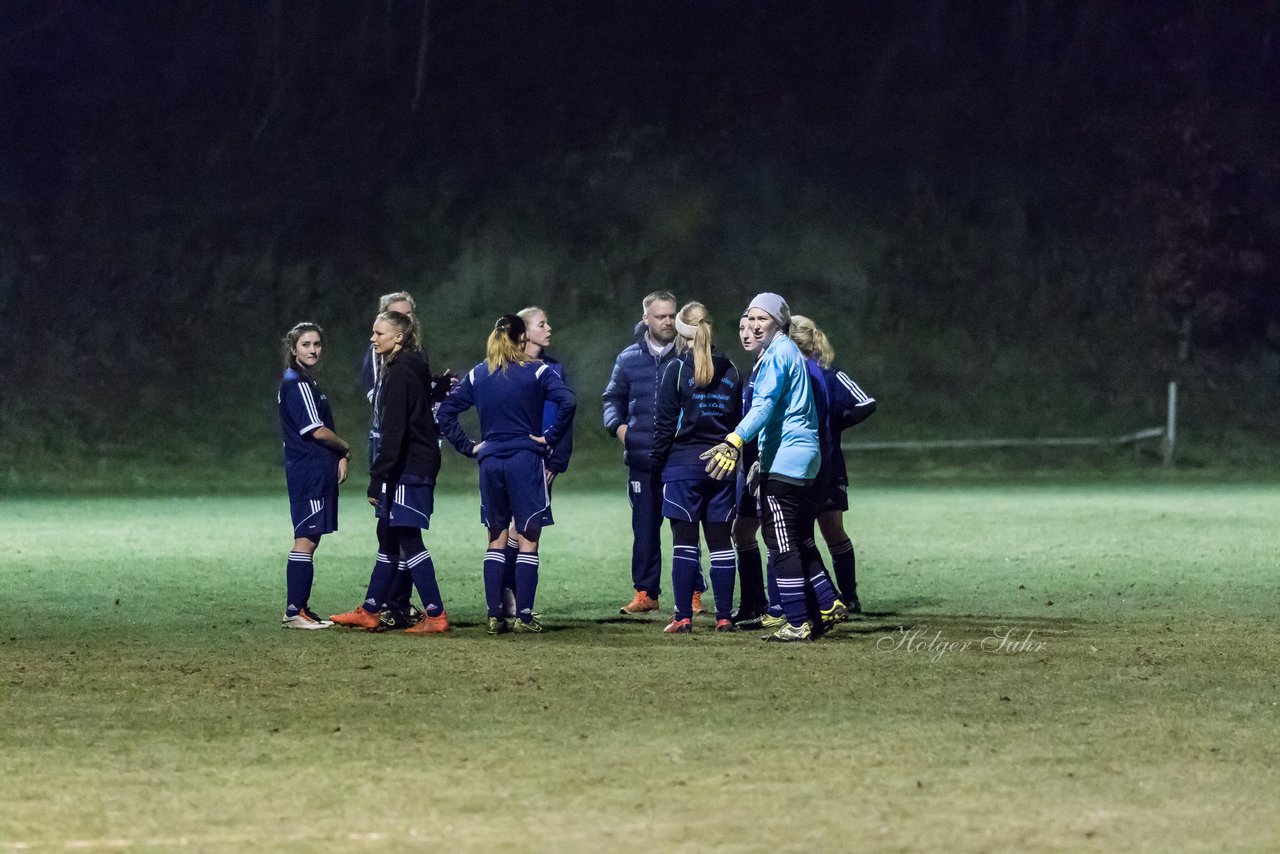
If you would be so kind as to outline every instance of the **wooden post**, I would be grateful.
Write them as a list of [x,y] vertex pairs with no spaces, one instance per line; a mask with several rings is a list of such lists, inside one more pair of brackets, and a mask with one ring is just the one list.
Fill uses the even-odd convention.
[[1173,467],[1176,437],[1177,381],[1169,381],[1168,386],[1168,393],[1167,414],[1165,430],[1161,445],[1162,453],[1162,463],[1165,468]]

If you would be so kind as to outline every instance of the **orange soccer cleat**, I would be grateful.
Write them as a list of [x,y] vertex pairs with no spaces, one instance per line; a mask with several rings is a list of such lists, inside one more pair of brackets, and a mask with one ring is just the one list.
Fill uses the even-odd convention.
[[405,630],[404,634],[419,634],[442,633],[447,632],[450,627],[446,611],[441,611],[440,615],[433,617],[424,615],[418,623]]
[[362,605],[351,611],[334,615],[330,618],[335,625],[372,630],[379,628],[380,618],[378,614],[367,611]]
[[634,598],[626,605],[620,607],[620,614],[625,615],[631,615],[659,610],[659,600],[649,596],[646,591],[636,591]]

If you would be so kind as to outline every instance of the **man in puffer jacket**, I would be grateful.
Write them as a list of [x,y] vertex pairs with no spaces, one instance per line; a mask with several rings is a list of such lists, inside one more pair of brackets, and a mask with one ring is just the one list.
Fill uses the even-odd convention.
[[[643,318],[636,328],[635,340],[619,354],[603,397],[603,420],[605,428],[624,445],[624,460],[628,466],[629,496],[632,513],[633,544],[631,569],[635,593],[633,599],[619,610],[624,616],[658,610],[662,570],[661,548],[662,500],[660,484],[654,484],[649,458],[653,443],[657,385],[665,365],[674,355],[676,299],[670,292],[658,291],[643,298]],[[698,601],[705,584],[699,571],[695,587]],[[699,600],[694,609],[701,609]]]

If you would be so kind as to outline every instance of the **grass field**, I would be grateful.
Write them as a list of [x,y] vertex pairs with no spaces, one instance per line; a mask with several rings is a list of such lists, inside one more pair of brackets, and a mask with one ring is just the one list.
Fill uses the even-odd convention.
[[[483,536],[471,493],[439,495],[435,529],[427,537],[456,630],[446,637],[279,630],[288,522],[284,498],[0,500],[0,664],[0,850],[556,850],[1063,850],[1274,850],[1280,846],[1280,673],[1276,665],[1280,488],[1269,486],[1069,486],[858,489],[848,521],[857,542],[865,616],[817,644],[777,647],[750,635],[665,637],[661,619],[622,619],[616,609],[629,595],[627,506],[621,493],[559,491],[556,528],[546,534],[539,606],[552,630],[540,637],[485,636],[479,567]],[[345,506],[342,530],[320,546],[314,606],[345,611],[361,599],[374,548],[371,523],[354,491]]]

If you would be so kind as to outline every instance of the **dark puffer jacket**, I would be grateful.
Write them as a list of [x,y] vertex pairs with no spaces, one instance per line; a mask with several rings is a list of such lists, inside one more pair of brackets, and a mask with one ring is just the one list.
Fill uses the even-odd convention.
[[637,325],[634,342],[622,351],[617,358],[608,384],[603,394],[603,424],[610,434],[616,436],[619,426],[627,424],[624,459],[630,468],[646,471],[650,470],[650,456],[653,444],[657,389],[663,368],[674,356],[674,347],[669,346],[661,358],[654,356],[646,340],[647,327],[642,323]]

